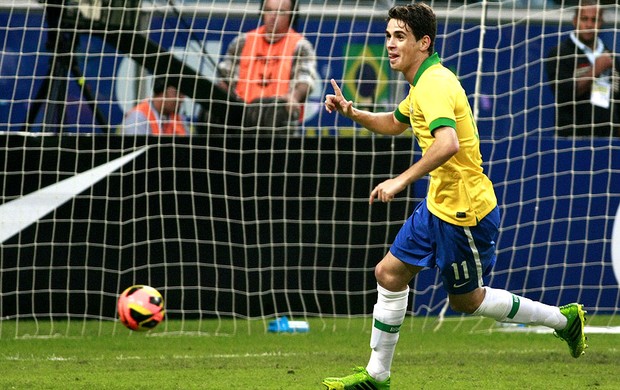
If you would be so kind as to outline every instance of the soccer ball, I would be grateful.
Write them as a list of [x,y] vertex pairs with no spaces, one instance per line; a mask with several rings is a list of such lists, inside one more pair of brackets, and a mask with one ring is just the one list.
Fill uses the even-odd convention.
[[135,331],[146,331],[155,328],[163,319],[165,314],[163,297],[156,289],[145,285],[135,285],[126,289],[120,296],[117,304],[120,321],[128,328]]

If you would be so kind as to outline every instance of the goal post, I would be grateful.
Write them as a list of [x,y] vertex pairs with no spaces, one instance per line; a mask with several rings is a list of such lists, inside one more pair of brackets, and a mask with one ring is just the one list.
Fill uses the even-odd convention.
[[[314,45],[320,78],[307,101],[300,133],[291,135],[240,132],[244,106],[219,88],[214,69],[234,37],[258,25],[258,1],[157,1],[75,0],[50,2],[94,18],[99,4],[125,4],[122,15],[107,13],[115,25],[66,23],[50,26],[45,1],[11,0],[0,5],[0,188],[0,315],[3,320],[21,321],[44,320],[59,324],[52,332],[67,332],[71,321],[115,321],[117,296],[131,284],[149,284],[163,293],[168,319],[180,320],[182,331],[213,332],[218,321],[201,321],[184,329],[185,320],[226,318],[269,321],[282,315],[295,319],[370,316],[376,297],[373,267],[384,256],[402,223],[426,194],[427,179],[419,180],[389,204],[367,204],[370,191],[379,182],[405,170],[421,156],[411,132],[395,138],[375,136],[345,118],[325,112],[321,104],[333,78],[359,107],[390,112],[407,93],[407,81],[388,67],[384,46],[388,1],[301,1],[297,28]],[[555,103],[544,69],[546,53],[571,31],[574,7],[550,2],[460,2],[431,0],[439,22],[436,48],[444,64],[458,74],[476,114],[485,170],[494,183],[502,214],[497,264],[485,283],[556,306],[579,300],[600,325],[619,326],[620,231],[616,224],[620,200],[620,139],[611,137],[564,138],[555,135]],[[181,110],[194,132],[190,137],[125,136],[118,131],[125,113],[150,94],[154,72],[180,77],[187,98]],[[424,270],[411,285],[410,314],[435,323],[437,318],[466,319],[446,309],[446,297],[436,270]],[[618,5],[604,5],[610,17],[600,36],[619,53]],[[224,113],[216,127],[204,120],[204,107]],[[61,36],[75,40],[61,45],[48,39]]]

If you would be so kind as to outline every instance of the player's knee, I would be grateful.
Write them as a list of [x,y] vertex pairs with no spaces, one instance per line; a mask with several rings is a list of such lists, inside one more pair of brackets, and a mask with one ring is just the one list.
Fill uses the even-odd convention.
[[478,307],[477,305],[472,304],[472,302],[454,302],[450,299],[450,305],[451,309],[459,313],[472,314],[475,312]]
[[374,274],[377,281],[380,285],[384,286],[389,281],[390,277],[389,273],[384,265],[380,262],[381,263],[377,264],[374,270]]
[[407,288],[409,283],[412,279],[423,268],[409,265],[397,259],[389,252],[377,265],[375,268],[375,277],[379,285],[380,285],[390,291],[401,291]]
[[402,282],[398,276],[392,268],[388,267],[381,261],[375,268],[375,277],[379,285],[391,291],[400,291],[406,287],[406,282],[404,287]]
[[473,314],[478,308],[482,302],[484,298],[484,291],[482,288],[478,288],[470,293],[462,294],[449,294],[449,302],[451,309],[457,312],[469,314]]

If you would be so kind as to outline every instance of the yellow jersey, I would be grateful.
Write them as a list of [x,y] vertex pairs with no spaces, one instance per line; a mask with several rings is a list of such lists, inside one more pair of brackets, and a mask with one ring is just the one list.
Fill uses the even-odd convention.
[[492,182],[483,172],[478,130],[465,92],[456,76],[440,63],[439,54],[435,53],[424,61],[414,78],[408,95],[399,105],[394,114],[399,121],[410,125],[423,154],[434,141],[433,131],[440,127],[447,126],[455,129],[460,146],[459,151],[441,166],[431,172],[427,197],[428,208],[434,215],[447,222],[461,226],[474,226],[498,205]]

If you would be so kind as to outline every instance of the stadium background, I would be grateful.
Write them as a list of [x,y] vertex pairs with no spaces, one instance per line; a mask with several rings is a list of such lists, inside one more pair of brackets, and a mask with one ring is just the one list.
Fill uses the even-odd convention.
[[[403,219],[424,194],[425,181],[410,188],[409,199],[369,211],[365,202],[372,182],[407,167],[417,156],[412,138],[343,137],[337,130],[353,125],[318,112],[305,123],[306,137],[293,139],[229,138],[207,135],[184,140],[114,137],[33,137],[11,132],[23,129],[30,98],[50,66],[43,45],[46,33],[42,13],[0,10],[2,53],[0,74],[0,129],[4,155],[3,204],[142,147],[145,154],[3,244],[0,250],[2,261],[2,316],[63,314],[114,317],[114,297],[130,282],[144,280],[165,290],[171,316],[218,315],[222,313],[250,317],[287,313],[332,315],[370,313],[374,302],[372,266],[382,256]],[[620,198],[620,159],[616,158],[619,141],[599,139],[561,140],[553,137],[553,98],[543,82],[541,56],[557,42],[557,24],[517,23],[487,30],[484,43],[479,125],[486,166],[504,207],[503,228],[493,283],[547,302],[578,300],[602,313],[618,310],[618,283],[612,271],[611,250],[613,223]],[[394,78],[384,63],[376,62],[367,67],[344,57],[366,50],[376,54],[383,45],[384,21],[326,17],[320,20],[309,16],[304,32],[317,49],[322,80],[355,74],[363,78]],[[440,33],[465,30],[462,40],[440,40],[438,48],[447,66],[458,71],[467,92],[475,89],[479,34],[474,23],[440,24]],[[119,57],[105,54],[81,62],[87,82],[96,83],[95,89],[114,131],[124,115],[112,82],[119,66]],[[437,275],[428,271],[416,282],[414,312],[440,312],[443,292],[432,289]],[[174,31],[175,21],[154,13],[150,28],[164,48],[186,47],[190,36]],[[74,84],[69,94],[68,108],[79,121],[64,131],[92,133],[92,116]],[[208,19],[209,31],[222,50],[237,31],[248,29],[241,18]],[[84,59],[89,52],[114,54],[114,50],[95,37],[87,42],[81,36],[79,58]],[[380,90],[373,97],[392,105],[400,91]],[[498,44],[513,42],[514,35],[529,43],[509,50],[495,50]],[[325,81],[313,98],[317,103],[329,88]],[[324,61],[334,55],[333,47],[342,48],[342,60]],[[607,41],[618,44],[617,33],[607,32]],[[207,20],[196,17],[194,26],[206,26]],[[398,150],[399,158],[377,152]]]
[[[502,25],[493,19],[485,29],[480,86],[479,125],[481,136],[497,138],[528,133],[553,136],[554,126],[553,96],[544,82],[542,59],[549,49],[558,44],[558,21],[543,21],[535,8],[531,20],[525,18],[514,23]],[[351,97],[367,98],[375,104],[390,106],[403,95],[402,90],[394,90],[393,84],[375,86],[374,81],[395,79],[387,62],[382,60],[383,47],[384,17],[373,18],[371,14],[350,16],[328,13],[299,19],[305,35],[315,45],[322,84],[316,86],[311,100],[316,103],[330,89],[329,78],[340,80],[353,76],[362,80],[361,87],[343,86]],[[0,30],[0,41],[3,45],[0,73],[0,119],[0,130],[22,130],[27,114],[29,101],[40,87],[50,65],[45,46],[47,34],[43,8],[0,7],[0,24],[7,27]],[[77,84],[71,83],[68,96],[68,120],[64,132],[116,132],[124,114],[131,106],[123,100],[127,97],[118,91],[127,89],[126,63],[115,54],[116,50],[96,35],[78,34],[77,57],[87,83],[95,91],[102,111],[108,114],[110,129],[94,129],[91,108],[84,103]],[[193,27],[194,34],[189,34],[176,16],[155,12],[149,20],[149,38],[169,50],[185,50],[192,45],[197,31],[204,30],[205,48],[215,56],[221,54],[237,33],[256,27],[258,20],[241,13],[201,13],[196,11],[181,16]],[[458,32],[459,39],[439,39],[436,49],[447,66],[459,74],[464,87],[471,95],[475,89],[480,33],[479,20],[463,21],[458,13],[451,23],[439,18],[438,34],[450,36]],[[305,123],[307,135],[314,135],[323,128],[333,133],[334,116],[313,114],[319,109],[312,107],[312,114]],[[620,41],[612,28],[600,34],[606,43],[615,45],[615,52],[620,51]],[[201,58],[202,64],[191,64],[208,74],[213,69]],[[573,29],[568,17],[559,29],[565,32]],[[363,61],[353,59],[360,54],[365,57]],[[501,50],[511,46],[511,50]]]

